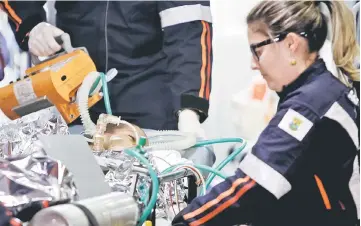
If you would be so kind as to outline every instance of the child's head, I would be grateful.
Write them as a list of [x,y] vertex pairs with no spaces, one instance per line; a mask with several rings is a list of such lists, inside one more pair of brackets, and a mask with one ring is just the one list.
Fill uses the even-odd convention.
[[[136,144],[136,138],[134,132],[130,126],[124,124],[116,125],[108,124],[107,128],[104,135],[104,146],[105,150],[112,150],[117,151],[125,149],[123,148],[127,148],[134,147]],[[133,125],[139,137],[144,136],[142,137],[146,137],[146,136],[143,130],[141,130],[138,126],[134,125]]]

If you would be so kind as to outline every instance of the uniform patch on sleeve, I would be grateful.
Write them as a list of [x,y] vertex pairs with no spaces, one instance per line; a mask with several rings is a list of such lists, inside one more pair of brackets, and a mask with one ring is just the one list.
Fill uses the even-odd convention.
[[299,113],[292,109],[289,109],[282,119],[278,125],[278,127],[297,139],[297,140],[302,141],[303,139],[312,127],[313,123],[305,117]]

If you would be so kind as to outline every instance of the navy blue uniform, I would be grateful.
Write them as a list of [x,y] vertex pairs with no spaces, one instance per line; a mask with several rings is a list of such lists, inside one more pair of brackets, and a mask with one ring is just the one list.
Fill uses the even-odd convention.
[[[182,109],[187,108],[193,109],[199,113],[201,122],[205,120],[208,114],[211,78],[212,54],[212,27],[209,1],[88,1],[59,1],[54,4],[57,11],[56,26],[70,34],[71,40],[74,47],[86,47],[98,70],[104,72],[115,67],[119,73],[109,84],[110,99],[113,114],[121,116],[122,118],[143,128],[154,129],[177,129],[177,112]],[[8,13],[17,40],[23,50],[28,50],[28,34],[35,25],[47,19],[43,7],[45,1],[3,1],[4,8]],[[105,113],[104,104],[102,100],[89,111],[94,122],[100,113]]]
[[302,73],[298,79],[288,86],[279,94],[280,100],[277,113],[263,132],[249,154],[241,162],[234,176],[230,177],[226,180],[213,188],[207,195],[197,198],[175,218],[172,225],[189,225],[194,226],[201,225],[223,226],[250,223],[255,226],[305,226],[354,225],[357,221],[356,206],[349,189],[349,182],[353,169],[353,163],[359,148],[358,129],[356,124],[358,100],[352,90],[344,85],[328,71],[322,59],[318,59],[315,63]]

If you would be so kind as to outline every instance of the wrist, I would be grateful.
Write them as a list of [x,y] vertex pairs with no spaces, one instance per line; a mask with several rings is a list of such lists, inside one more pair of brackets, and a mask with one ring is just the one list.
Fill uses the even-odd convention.
[[208,117],[209,101],[203,98],[200,98],[200,97],[188,94],[182,94],[181,97],[180,109],[188,109],[192,110],[198,114],[200,123],[203,123],[207,118]]
[[200,118],[199,114],[194,110],[186,108],[186,109],[179,110],[178,113],[178,121],[180,121],[184,119],[190,120],[197,121],[199,122]]

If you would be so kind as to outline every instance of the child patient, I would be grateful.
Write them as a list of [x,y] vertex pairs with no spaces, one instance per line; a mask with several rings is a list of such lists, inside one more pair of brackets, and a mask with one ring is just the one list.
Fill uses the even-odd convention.
[[[136,144],[135,134],[130,126],[124,124],[116,125],[108,124],[106,131],[104,135],[104,144],[103,146],[105,150],[109,150],[118,151],[124,150],[126,148],[134,147]],[[205,146],[207,147],[191,148],[191,149],[181,153],[182,157],[192,161],[196,164],[200,164],[209,166],[213,165],[216,159],[212,146]],[[133,125],[138,134],[139,137],[152,137],[156,131],[150,130],[144,130],[140,129],[137,125]],[[146,144],[148,146],[148,140]]]
[[[116,125],[110,124],[108,124],[106,130],[104,134],[104,142],[103,146],[105,150],[121,151],[122,150],[126,148],[134,147],[136,144],[136,135],[131,127],[127,125],[123,124]],[[146,137],[146,135],[143,130],[141,130],[138,126],[134,125],[132,125],[135,129],[138,135],[138,137]]]

